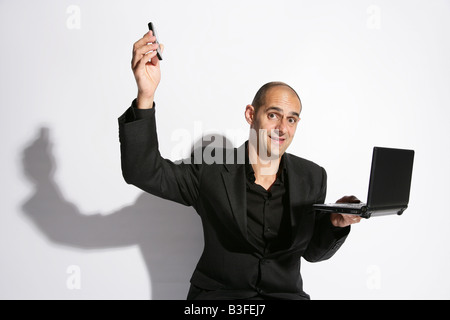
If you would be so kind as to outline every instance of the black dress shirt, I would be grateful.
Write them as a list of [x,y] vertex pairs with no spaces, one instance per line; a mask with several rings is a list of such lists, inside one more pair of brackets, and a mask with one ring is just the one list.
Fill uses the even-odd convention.
[[260,185],[255,183],[255,178],[254,171],[248,160],[248,153],[246,160],[246,178],[247,206],[247,230],[249,239],[259,250],[263,254],[274,252],[287,247],[289,244],[290,236],[289,203],[287,185],[287,174],[282,156],[276,180],[268,191]]

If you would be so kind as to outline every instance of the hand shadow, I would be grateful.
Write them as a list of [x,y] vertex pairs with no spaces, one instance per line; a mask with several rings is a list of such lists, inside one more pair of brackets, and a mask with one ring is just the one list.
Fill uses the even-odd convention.
[[[119,209],[113,213],[105,215],[100,214],[88,215],[81,213],[77,206],[65,199],[54,179],[55,160],[52,154],[48,128],[41,128],[38,137],[24,149],[22,161],[25,176],[35,187],[33,195],[23,203],[22,208],[25,214],[46,237],[58,244],[87,250],[123,247],[134,245],[138,245],[142,254],[149,274],[152,299],[182,300],[186,299],[189,286],[189,280],[203,248],[203,233],[200,219],[194,209],[144,193],[138,196],[134,204]],[[217,142],[217,134],[202,138],[201,145]]]

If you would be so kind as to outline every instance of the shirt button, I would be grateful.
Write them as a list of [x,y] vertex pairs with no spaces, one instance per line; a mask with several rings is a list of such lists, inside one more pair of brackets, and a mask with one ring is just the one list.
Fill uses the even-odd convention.
[[262,265],[266,265],[270,263],[270,261],[266,259],[261,259],[261,263]]

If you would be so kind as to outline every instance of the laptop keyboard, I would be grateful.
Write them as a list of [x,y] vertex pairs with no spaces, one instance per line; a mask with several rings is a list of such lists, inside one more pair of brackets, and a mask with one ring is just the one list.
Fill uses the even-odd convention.
[[356,208],[360,208],[366,205],[364,204],[366,203],[362,203],[363,202],[359,203],[338,203],[332,204],[333,206],[338,207],[343,207]]

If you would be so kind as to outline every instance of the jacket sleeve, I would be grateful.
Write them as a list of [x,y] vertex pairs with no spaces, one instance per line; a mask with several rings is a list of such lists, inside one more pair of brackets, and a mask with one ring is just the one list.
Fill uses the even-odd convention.
[[159,151],[155,115],[155,105],[152,109],[144,110],[135,109],[135,100],[132,105],[125,113],[118,118],[122,173],[126,182],[135,186],[153,195],[188,206],[194,206],[198,197],[200,171],[201,165],[193,164],[192,159],[188,159],[175,163],[162,157]]
[[[333,226],[330,219],[330,213],[320,212],[315,213],[315,219],[314,232],[308,247],[303,256],[308,262],[317,262],[329,259],[335,254],[345,241],[350,231],[350,226],[343,228]],[[322,167],[322,187],[319,196],[316,201],[316,203],[324,203],[326,197],[327,179],[326,171]]]

